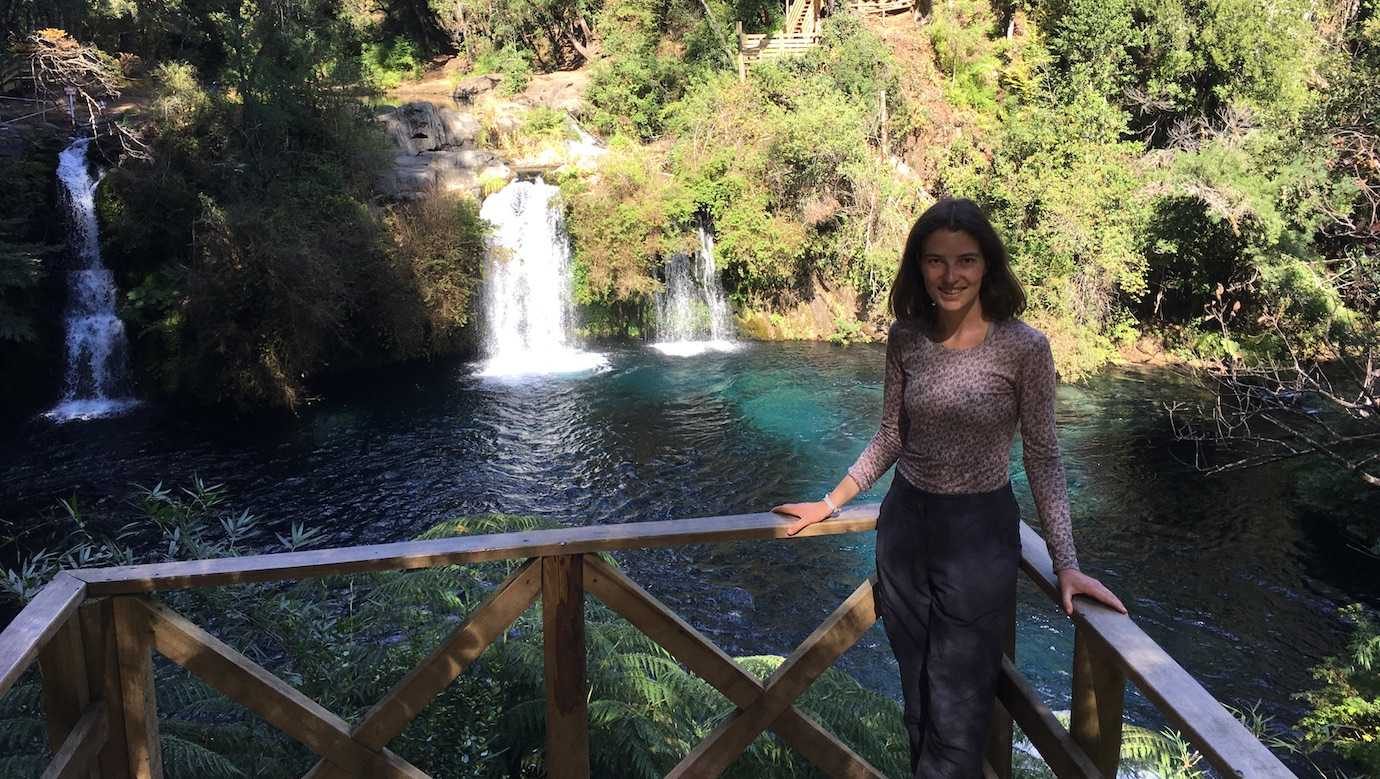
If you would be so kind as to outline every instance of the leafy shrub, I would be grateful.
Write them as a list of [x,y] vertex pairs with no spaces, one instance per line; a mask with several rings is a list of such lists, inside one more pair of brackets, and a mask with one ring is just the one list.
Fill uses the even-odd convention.
[[404,80],[417,78],[422,75],[424,64],[413,42],[405,38],[392,38],[388,40],[366,44],[361,53],[361,72],[366,83],[377,89],[386,90],[397,88]]
[[1380,627],[1373,615],[1358,604],[1342,609],[1342,616],[1355,627],[1344,651],[1327,659],[1311,670],[1321,687],[1300,695],[1312,709],[1300,722],[1307,743],[1315,747],[1330,747],[1359,766],[1368,774],[1380,773]]
[[629,302],[645,298],[662,287],[655,277],[655,264],[671,244],[668,236],[675,234],[669,210],[677,196],[673,183],[667,179],[654,152],[616,137],[600,167],[599,177],[591,180],[569,179],[562,187],[571,216],[566,223],[572,237],[574,294],[577,302],[584,304]]
[[993,36],[996,20],[991,4],[980,0],[958,0],[935,4],[930,22],[925,28],[940,72],[948,77],[944,92],[952,104],[984,112],[996,112],[998,105],[998,86],[1001,69],[1001,54],[1005,43]]
[[490,49],[476,59],[472,72],[477,73],[498,73],[501,77],[501,88],[505,94],[514,95],[523,91],[530,82],[533,72],[530,53],[515,46],[506,44],[497,48]]
[[[487,224],[479,218],[479,203],[467,196],[438,194],[429,198],[398,206],[389,213],[387,223],[394,242],[393,261],[401,264],[416,290],[417,300],[426,318],[423,328],[408,327],[405,331],[424,338],[426,342],[401,351],[408,353],[439,353],[455,348],[471,321],[483,273]],[[405,303],[398,310],[409,310]],[[379,290],[384,295],[392,290]]]
[[179,132],[187,129],[196,123],[201,113],[210,107],[210,99],[206,91],[199,82],[196,68],[190,64],[179,62],[165,62],[156,67],[152,75],[154,86],[151,108],[160,125],[167,130]]

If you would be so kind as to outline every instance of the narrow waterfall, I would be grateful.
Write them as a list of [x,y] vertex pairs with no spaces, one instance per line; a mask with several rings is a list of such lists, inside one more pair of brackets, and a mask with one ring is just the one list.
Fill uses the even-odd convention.
[[124,327],[115,310],[117,290],[111,271],[103,265],[93,198],[99,179],[91,175],[87,160],[90,138],[79,138],[60,153],[57,173],[68,205],[69,245],[73,265],[69,275],[66,317],[66,375],[64,392],[60,402],[45,415],[57,421],[83,420],[122,413],[138,403],[128,395],[127,342]]
[[480,375],[501,376],[579,372],[601,367],[607,363],[603,355],[578,350],[572,343],[573,308],[570,293],[570,247],[559,197],[559,188],[537,181],[514,181],[484,200],[480,216],[495,226],[489,241],[484,308],[487,317],[486,362]]
[[658,340],[653,347],[664,353],[677,356],[690,356],[709,351],[730,351],[736,348],[730,310],[722,289],[715,264],[713,235],[707,224],[702,220],[699,226],[700,247],[695,254],[679,253],[672,256],[665,267],[665,290],[656,296],[656,329]]

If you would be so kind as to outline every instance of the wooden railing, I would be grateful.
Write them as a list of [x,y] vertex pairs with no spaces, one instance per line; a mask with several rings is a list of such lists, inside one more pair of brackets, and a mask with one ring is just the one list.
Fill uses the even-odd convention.
[[885,15],[912,10],[916,4],[916,0],[847,0],[848,7],[855,12],[864,15]]
[[793,0],[786,9],[782,31],[776,35],[758,34],[744,34],[741,20],[737,24],[738,48],[738,68],[740,79],[745,78],[748,64],[755,60],[803,53],[818,44],[821,18],[821,0]]
[[[738,50],[737,65],[740,79],[746,78],[747,67],[752,61],[804,53],[819,43],[823,12],[821,0],[795,0],[787,6],[782,31],[776,35],[760,34],[744,34],[742,21],[737,22]],[[856,13],[864,15],[884,15],[911,10],[916,0],[847,0],[848,7]]]
[[[38,659],[52,760],[43,777],[161,777],[151,653],[158,652],[310,749],[320,758],[308,777],[426,777],[387,746],[426,704],[460,675],[538,596],[542,600],[548,777],[559,779],[589,775],[583,612],[586,594],[603,601],[738,707],[668,775],[672,777],[717,777],[762,731],[770,729],[829,777],[881,777],[877,770],[793,704],[801,694],[876,622],[872,579],[865,580],[815,629],[764,684],[659,601],[597,555],[613,551],[696,543],[785,540],[786,520],[770,513],[462,537],[223,559],[61,572],[0,635],[0,696]],[[384,571],[419,569],[503,559],[526,559],[437,648],[352,726],[157,600],[158,591]],[[1293,775],[1191,676],[1127,617],[1079,597],[1075,607],[1071,727],[1066,731],[1013,664],[1016,614],[1011,615],[985,769],[988,776],[1010,777],[1013,719],[1058,777],[1113,777],[1120,754],[1125,682],[1129,679],[1223,776],[1284,777]],[[1031,528],[1022,525],[1023,571],[1056,603],[1056,583],[1044,542]],[[797,538],[874,530],[878,506],[869,504],[809,528]]]

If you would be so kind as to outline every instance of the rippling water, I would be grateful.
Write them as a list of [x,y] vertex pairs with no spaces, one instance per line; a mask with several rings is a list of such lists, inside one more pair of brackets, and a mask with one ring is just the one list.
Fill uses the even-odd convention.
[[[759,511],[779,501],[815,499],[836,482],[873,433],[880,408],[883,349],[812,344],[761,344],[684,359],[641,348],[612,351],[602,371],[518,382],[481,378],[472,364],[436,365],[388,373],[326,389],[326,398],[294,419],[228,423],[151,408],[120,418],[65,426],[38,421],[8,436],[0,460],[0,515],[11,540],[5,558],[50,542],[51,528],[32,518],[48,513],[58,497],[116,500],[134,483],[185,482],[194,474],[229,484],[233,505],[261,516],[266,539],[293,520],[327,529],[334,544],[401,540],[448,516],[492,511],[542,515],[573,526]],[[1188,394],[1165,375],[1117,371],[1059,392],[1059,418],[1081,560],[1126,601],[1138,623],[1221,699],[1239,706],[1262,700],[1264,711],[1292,723],[1302,710],[1291,695],[1311,685],[1306,668],[1341,646],[1346,629],[1333,613],[1340,603],[1380,600],[1375,564],[1339,539],[1319,512],[1365,510],[1334,496],[1363,488],[1316,467],[1281,467],[1206,479],[1177,463],[1158,402]],[[694,546],[627,554],[623,560],[634,577],[734,654],[787,653],[873,568],[872,537],[868,534],[787,542]],[[1043,596],[1023,584],[1017,659],[1055,709],[1066,708],[1073,631]],[[877,627],[842,662],[870,686],[897,694],[895,664]],[[1012,473],[1027,522],[1035,513],[1016,455]],[[1147,724],[1157,721],[1149,704],[1134,696],[1131,715]],[[860,499],[880,501],[890,477]]]

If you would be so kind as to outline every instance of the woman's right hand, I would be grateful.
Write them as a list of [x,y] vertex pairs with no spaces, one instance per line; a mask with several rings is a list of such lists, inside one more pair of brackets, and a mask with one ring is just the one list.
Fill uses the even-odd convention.
[[826,503],[821,501],[801,503],[790,503],[776,506],[771,509],[772,512],[796,518],[798,520],[789,526],[786,532],[787,536],[793,536],[805,528],[828,518],[832,511]]

